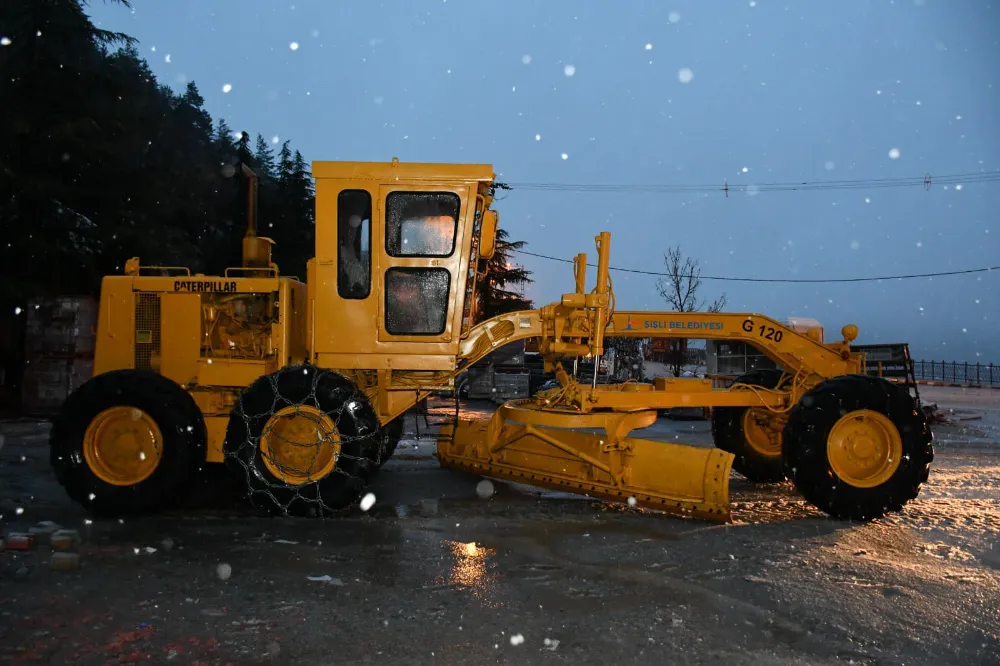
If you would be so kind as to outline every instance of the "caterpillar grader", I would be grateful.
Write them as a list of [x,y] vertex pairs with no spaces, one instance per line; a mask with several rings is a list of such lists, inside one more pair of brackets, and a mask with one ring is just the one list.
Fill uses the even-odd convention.
[[[388,163],[315,161],[315,256],[308,261],[306,280],[281,275],[271,256],[272,240],[256,234],[256,176],[247,168],[247,219],[242,265],[209,277],[184,268],[143,266],[137,257],[101,284],[94,376],[67,398],[51,430],[51,464],[70,497],[99,515],[148,513],[176,507],[205,463],[227,463],[239,476],[249,498],[264,511],[320,516],[352,507],[401,439],[403,414],[433,393],[453,389],[455,376],[503,344],[536,337],[546,367],[560,385],[502,405],[488,420],[458,419],[439,428],[436,452],[441,465],[475,474],[713,521],[732,520],[728,493],[731,469],[760,484],[790,480],[805,499],[834,518],[867,520],[902,509],[929,476],[933,436],[918,404],[905,387],[861,373],[863,357],[850,349],[858,328],[844,325],[841,340],[825,342],[820,331],[800,331],[760,314],[617,311],[610,276],[610,232],[596,236],[596,283],[588,290],[586,254],[574,258],[575,289],[540,309],[508,313],[477,323],[475,286],[495,252],[499,214],[491,208],[496,184],[492,165],[403,163],[394,158]],[[574,372],[578,359],[590,358],[596,371],[608,336],[670,337],[741,341],[758,348],[781,369],[747,373],[725,389],[699,378],[658,378],[650,383],[603,384]],[[656,420],[658,411],[678,407],[710,407],[715,448],[630,437]]]

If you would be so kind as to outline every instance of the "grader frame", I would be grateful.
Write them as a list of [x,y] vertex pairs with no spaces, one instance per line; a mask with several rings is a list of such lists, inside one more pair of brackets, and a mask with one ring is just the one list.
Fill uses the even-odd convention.
[[[306,283],[280,275],[270,256],[271,240],[256,236],[255,177],[248,169],[248,222],[243,265],[216,277],[193,275],[185,268],[144,268],[133,258],[123,275],[103,279],[94,377],[68,398],[51,431],[52,464],[71,497],[98,513],[147,512],[174,506],[204,462],[226,462],[244,479],[249,496],[271,512],[322,513],[351,506],[400,440],[402,414],[435,391],[453,387],[456,376],[501,344],[536,337],[547,368],[559,379],[559,387],[502,406],[489,421],[458,420],[439,431],[438,454],[441,465],[711,520],[729,520],[728,481],[732,467],[755,482],[793,481],[806,498],[833,516],[867,518],[900,508],[917,494],[933,456],[930,430],[907,390],[859,373],[862,359],[850,349],[858,328],[845,325],[842,340],[830,344],[758,314],[617,312],[609,273],[610,232],[597,236],[597,287],[586,291],[586,254],[575,257],[575,291],[537,310],[509,313],[475,324],[475,286],[494,252],[498,215],[492,209],[494,175],[490,165],[391,164],[319,161],[312,166],[316,184],[316,254],[308,263]],[[562,367],[563,361],[601,357],[606,336],[689,337],[748,341],[774,360],[783,371],[747,374],[727,389],[713,389],[709,380],[673,379],[606,385],[580,383]],[[628,436],[670,407],[712,407],[716,448],[650,441]]]

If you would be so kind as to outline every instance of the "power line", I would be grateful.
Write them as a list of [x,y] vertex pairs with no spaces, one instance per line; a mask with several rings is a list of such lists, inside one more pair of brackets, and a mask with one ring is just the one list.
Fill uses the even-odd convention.
[[658,194],[712,192],[742,192],[750,194],[759,192],[874,189],[909,187],[924,187],[927,191],[935,185],[945,185],[986,184],[1000,182],[1000,171],[943,175],[934,177],[929,174],[917,177],[821,181],[779,182],[752,184],[729,184],[727,180],[720,184],[591,184],[514,182],[497,184],[500,189],[534,191],[565,191],[583,193],[620,192],[627,193],[654,193]]
[[[724,277],[720,276],[698,276],[700,279],[735,282],[774,283],[837,283],[868,282],[949,276],[970,274],[1000,270],[1000,266],[980,268],[963,270],[875,277],[840,278],[822,279],[797,279]],[[671,273],[614,267],[609,267],[609,270],[626,273],[654,276],[670,277]],[[565,263],[573,263],[573,260],[530,252],[518,249],[517,253],[544,259]],[[589,267],[596,267],[596,264],[588,264]]]

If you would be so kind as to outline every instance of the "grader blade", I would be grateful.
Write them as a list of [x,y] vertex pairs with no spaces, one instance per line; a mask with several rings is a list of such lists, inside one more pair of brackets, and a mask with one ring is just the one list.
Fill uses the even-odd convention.
[[[731,518],[728,493],[729,478],[734,456],[722,450],[625,437],[632,429],[650,424],[657,417],[655,412],[584,414],[562,414],[532,409],[530,405],[507,403],[489,421],[464,420],[442,427],[438,441],[438,457],[441,465],[485,476],[553,489],[574,492],[615,502],[628,502],[638,506],[684,516],[698,517],[715,522],[728,522]],[[604,429],[604,434],[581,432],[567,428]]]

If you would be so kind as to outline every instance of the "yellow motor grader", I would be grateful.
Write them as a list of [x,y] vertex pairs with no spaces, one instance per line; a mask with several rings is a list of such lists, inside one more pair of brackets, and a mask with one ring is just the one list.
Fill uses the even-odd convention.
[[[478,474],[717,521],[730,520],[728,489],[731,468],[758,483],[790,479],[807,500],[834,517],[867,519],[900,509],[918,494],[933,458],[932,433],[908,389],[861,373],[862,356],[850,349],[858,328],[845,325],[842,340],[828,343],[815,331],[800,332],[760,314],[617,311],[609,273],[610,233],[598,235],[596,285],[588,291],[586,254],[575,257],[575,289],[552,304],[475,323],[476,283],[495,251],[498,214],[492,208],[495,176],[491,165],[403,163],[394,158],[390,163],[315,162],[315,257],[308,262],[306,281],[281,275],[271,259],[272,240],[256,235],[255,176],[248,171],[248,230],[243,242],[243,264],[216,276],[192,275],[187,268],[145,267],[132,258],[121,275],[103,278],[93,377],[67,398],[51,430],[51,461],[59,480],[73,499],[101,515],[147,513],[175,506],[204,463],[228,463],[245,481],[248,496],[264,510],[306,515],[352,507],[373,475],[397,447],[404,412],[435,392],[453,389],[455,376],[499,346],[519,339],[536,338],[547,369],[557,377],[560,386],[501,406],[489,420],[457,419],[438,431],[439,463]],[[589,357],[598,368],[607,335],[742,340],[768,355],[781,370],[750,372],[725,389],[713,388],[710,380],[682,378],[608,385],[577,377],[562,365]],[[711,407],[715,449],[629,437],[655,421],[658,411],[676,407]]]

